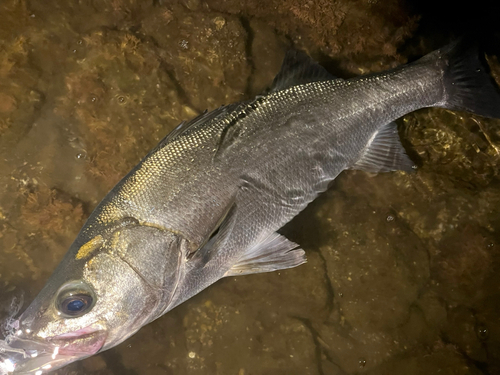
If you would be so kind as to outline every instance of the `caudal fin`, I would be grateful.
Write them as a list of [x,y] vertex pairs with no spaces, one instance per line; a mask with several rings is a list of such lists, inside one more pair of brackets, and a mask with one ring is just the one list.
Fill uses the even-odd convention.
[[477,114],[485,117],[494,118],[500,118],[500,93],[497,87],[493,81],[485,64],[480,61],[478,49],[464,41],[460,40],[449,45],[443,48],[439,51],[443,62],[445,63],[444,72],[445,104],[444,102],[443,107],[456,110],[463,110]]

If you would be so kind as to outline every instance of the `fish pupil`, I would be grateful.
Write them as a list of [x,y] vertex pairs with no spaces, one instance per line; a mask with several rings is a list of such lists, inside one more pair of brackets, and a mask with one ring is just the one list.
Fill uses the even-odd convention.
[[76,299],[78,300],[74,300],[68,303],[67,308],[70,311],[75,311],[73,312],[80,311],[85,305],[85,303],[83,301]]

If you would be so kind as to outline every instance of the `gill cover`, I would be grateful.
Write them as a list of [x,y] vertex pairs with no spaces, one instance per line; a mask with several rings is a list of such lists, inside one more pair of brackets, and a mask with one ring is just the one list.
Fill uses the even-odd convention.
[[187,240],[171,231],[153,226],[143,225],[131,225],[114,233],[109,244],[109,253],[118,257],[130,267],[140,278],[153,295],[157,296],[155,307],[151,306],[153,315],[152,320],[161,315],[173,297],[178,285],[184,274],[184,262],[189,251]]

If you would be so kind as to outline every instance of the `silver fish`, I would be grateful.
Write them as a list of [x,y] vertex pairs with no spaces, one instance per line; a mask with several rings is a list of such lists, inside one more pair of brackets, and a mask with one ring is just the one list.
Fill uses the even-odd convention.
[[118,345],[145,325],[156,319],[223,277],[273,271],[298,266],[306,261],[303,249],[276,232],[302,210],[345,169],[360,169],[372,172],[400,170],[411,171],[413,166],[400,143],[394,120],[410,112],[425,107],[439,107],[470,111],[486,117],[500,118],[500,99],[475,50],[457,42],[432,53],[411,64],[378,74],[347,80],[334,77],[303,53],[294,51],[288,53],[269,92],[250,101],[220,107],[176,128],[111,190],[91,215],[62,261],[38,296],[16,322],[17,331],[6,339],[2,371],[37,375]]

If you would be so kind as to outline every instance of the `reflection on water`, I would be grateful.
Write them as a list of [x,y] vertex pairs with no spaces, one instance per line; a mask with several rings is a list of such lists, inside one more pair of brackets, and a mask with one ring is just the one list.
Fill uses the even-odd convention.
[[[430,373],[491,374],[500,372],[499,211],[500,122],[440,110],[424,110],[402,119],[402,137],[421,167],[414,175],[395,173],[374,176],[352,171],[342,174],[332,188],[282,231],[306,249],[309,263],[293,270],[223,280],[143,329],[119,347],[59,370],[58,374],[426,374]],[[334,73],[345,77],[389,68],[405,62],[408,56],[421,55],[440,45],[416,33],[420,17],[409,14],[398,2],[348,2],[253,0],[247,2],[183,0],[178,2],[121,0],[76,2],[4,0],[0,5],[0,250],[0,318],[9,317],[10,301],[24,293],[28,302],[36,295],[99,200],[160,138],[180,122],[203,110],[254,96],[272,81],[286,49],[292,44],[310,51]],[[499,69],[496,59],[489,59],[494,73]]]

